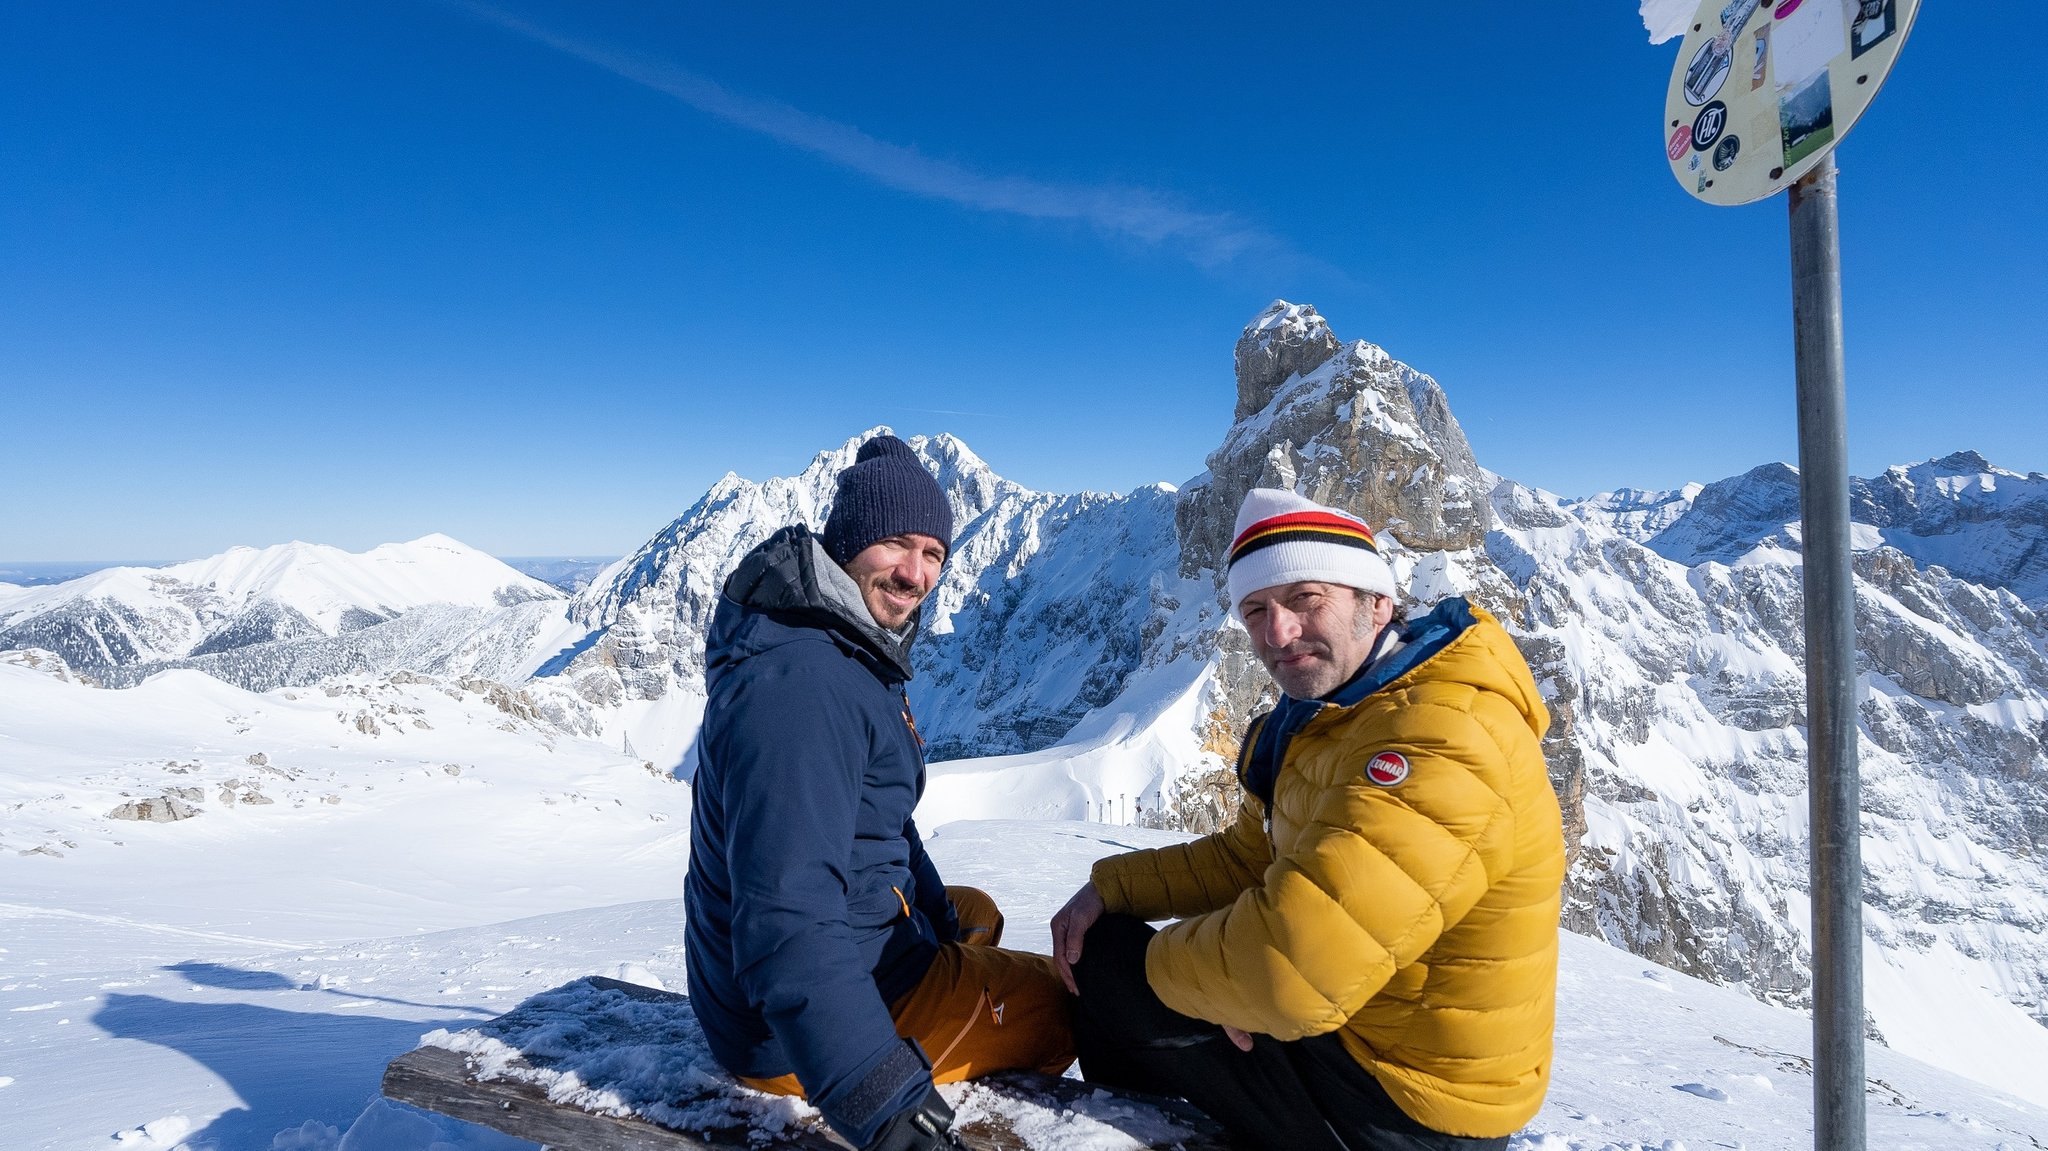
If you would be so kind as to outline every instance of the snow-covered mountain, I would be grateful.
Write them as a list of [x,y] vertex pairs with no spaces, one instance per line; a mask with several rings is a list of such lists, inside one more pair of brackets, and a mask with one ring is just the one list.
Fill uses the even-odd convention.
[[446,536],[436,534],[359,553],[297,542],[260,549],[237,547],[214,557],[158,568],[109,568],[56,585],[21,588],[0,585],[0,649],[42,649],[58,654],[79,674],[111,684],[128,684],[170,667],[189,666],[254,689],[315,682],[322,676],[406,667],[421,671],[507,673],[524,657],[529,642],[506,637],[532,633],[560,609],[564,594]]
[[[937,477],[955,513],[956,537],[946,570],[924,613],[923,633],[913,650],[920,724],[934,760],[1036,749],[1060,739],[1086,712],[1114,701],[1138,660],[1153,577],[1174,564],[1173,491],[1159,486],[1125,496],[1038,494],[1001,478],[959,440],[944,434],[908,442]],[[835,479],[876,428],[816,457],[801,475],[755,483],[729,473],[679,518],[599,577],[568,608],[569,625],[535,667],[535,687],[569,692],[602,720],[606,740],[660,763],[682,763],[703,706],[703,645],[725,575],[745,553],[784,525],[801,522],[820,529],[829,514]]]
[[[1976,453],[1966,451],[1849,481],[1855,546],[1861,551],[1883,546],[1898,550],[1923,567],[1939,566],[1973,583],[2010,590],[2037,610],[2048,606],[2048,474],[2021,474],[1997,468]],[[1781,463],[1763,465],[1740,476],[1663,495],[1656,514],[1634,519],[1617,505],[1583,501],[1570,509],[1584,518],[1598,514],[1609,527],[1680,563],[1732,562],[1761,544],[1798,549],[1800,508],[1797,469]]]
[[[1203,830],[1229,815],[1236,793],[1226,768],[1246,719],[1272,692],[1223,600],[1219,562],[1243,491],[1272,483],[1351,509],[1376,525],[1411,606],[1465,593],[1503,617],[1535,669],[1556,719],[1545,746],[1569,825],[1567,925],[1688,973],[1791,1006],[1808,997],[1804,708],[1796,473],[1780,463],[1710,485],[1562,501],[1481,468],[1437,383],[1369,343],[1339,341],[1315,309],[1279,301],[1251,321],[1236,345],[1238,405],[1204,471],[1185,484],[1118,495],[1037,493],[1005,480],[950,435],[911,440],[953,503],[959,536],[914,652],[912,699],[937,761],[926,807],[949,818],[1092,818]],[[2048,752],[2048,618],[2043,618],[2048,477],[2010,473],[1966,452],[1855,481],[1870,1030],[1895,1046],[2038,1099],[2048,1091],[2029,1068],[2048,1063]],[[622,762],[682,767],[702,709],[701,646],[724,574],[753,545],[788,522],[823,524],[833,486],[867,432],[817,456],[800,476],[753,482],[732,475],[573,599],[494,576],[407,600],[393,593],[316,597],[285,580],[222,572],[194,582],[173,569],[103,577],[127,590],[94,598],[85,579],[59,588],[0,589],[0,644],[14,664],[103,683],[131,683],[167,666],[193,667],[258,690],[354,677],[400,689],[421,673],[558,736],[593,737]],[[392,713],[368,716],[388,740],[405,727]],[[351,610],[391,617],[351,631]],[[1922,1006],[1931,983],[1944,988],[1940,1012]]]
[[[1780,1003],[1803,1004],[1809,992],[1802,608],[1795,534],[1745,477],[1692,491],[1578,502],[1575,516],[1552,497],[1480,470],[1435,383],[1368,344],[1338,342],[1312,309],[1279,303],[1255,320],[1239,343],[1238,415],[1205,473],[1183,487],[1176,512],[1179,580],[1160,573],[1131,692],[1044,753],[945,765],[934,774],[933,794],[988,817],[1027,791],[1033,771],[1066,777],[1071,812],[1117,788],[1154,788],[1187,825],[1211,822],[1232,795],[1215,770],[1271,687],[1224,611],[1216,571],[1238,499],[1253,483],[1287,485],[1379,524],[1412,604],[1467,593],[1506,619],[1545,687],[1556,721],[1545,748],[1566,810],[1573,853],[1567,924],[1672,966]],[[1952,523],[1986,539],[2021,541],[1984,570],[2025,587],[2033,481],[1958,455],[1858,485],[1865,549],[1858,558],[1871,1030],[1892,1043],[2037,1097],[2048,1089],[2011,1050],[2048,1060],[2048,868],[2048,796],[2037,783],[2048,768],[2048,624],[2010,588],[1969,582],[1900,550],[1941,547]],[[1711,534],[1731,548],[1719,558],[1668,559],[1655,544]],[[1935,979],[1968,1002],[1926,1012],[1924,986]],[[1988,514],[1979,492],[2008,492]]]
[[1658,491],[1625,488],[1588,497],[1568,498],[1559,501],[1560,507],[1585,521],[1599,523],[1618,534],[1643,543],[1673,524],[1690,510],[1703,485],[1689,482],[1678,489]]

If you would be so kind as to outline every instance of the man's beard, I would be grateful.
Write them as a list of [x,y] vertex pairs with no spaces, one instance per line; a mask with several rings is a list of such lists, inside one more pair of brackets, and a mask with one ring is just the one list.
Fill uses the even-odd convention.
[[[870,586],[877,595],[864,594],[870,613],[878,625],[888,630],[894,631],[906,625],[921,605],[929,590],[911,582],[888,575]],[[901,608],[883,596],[898,595],[908,598],[911,602],[908,607]]]
[[[1303,640],[1260,660],[1276,683],[1290,696],[1297,699],[1321,698],[1336,690],[1358,672],[1357,667],[1347,669],[1336,666],[1334,653],[1328,642]],[[1372,642],[1378,631],[1371,610],[1362,610],[1353,623],[1352,638],[1364,642],[1364,658],[1369,661],[1375,646]],[[1317,656],[1317,662],[1285,671],[1278,667],[1281,659],[1303,655]]]
[[[1316,642],[1295,645],[1289,650],[1274,653],[1266,668],[1275,681],[1288,695],[1298,699],[1316,698],[1336,688],[1337,682],[1324,683],[1333,678],[1335,668],[1331,661],[1332,655],[1327,644]],[[1280,667],[1280,660],[1304,655],[1314,656],[1317,662],[1286,669]]]

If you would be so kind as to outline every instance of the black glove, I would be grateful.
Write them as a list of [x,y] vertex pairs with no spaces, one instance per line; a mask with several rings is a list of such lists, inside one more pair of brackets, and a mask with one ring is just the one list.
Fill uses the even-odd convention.
[[864,1151],[967,1151],[966,1146],[951,1131],[955,1113],[934,1086],[917,1105],[899,1113],[886,1122]]

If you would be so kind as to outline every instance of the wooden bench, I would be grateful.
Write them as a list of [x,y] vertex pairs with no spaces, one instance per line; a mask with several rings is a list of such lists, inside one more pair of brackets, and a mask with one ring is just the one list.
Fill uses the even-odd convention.
[[[778,1148],[846,1151],[846,1144],[796,1102],[740,1089],[710,1058],[686,996],[592,975],[531,998],[504,1015],[465,1032],[431,1034],[427,1044],[390,1062],[383,1077],[382,1093],[392,1099],[564,1151],[703,1151]],[[959,1101],[957,1134],[976,1151],[1027,1151],[1060,1146],[1062,1130],[1079,1137],[1112,1127],[1142,1147],[1224,1151],[1233,1146],[1215,1123],[1184,1103],[1108,1091],[1077,1080],[1022,1073],[1005,1073],[974,1082]],[[1034,1135],[1029,1139],[1015,1128],[1020,1118]]]

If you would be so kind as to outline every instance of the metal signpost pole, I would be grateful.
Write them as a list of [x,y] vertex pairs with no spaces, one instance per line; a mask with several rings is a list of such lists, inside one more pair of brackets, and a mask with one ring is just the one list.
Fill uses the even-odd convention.
[[1855,592],[1852,573],[1846,435],[1843,330],[1835,165],[1831,155],[1791,187],[1789,200],[1794,314],[1809,746],[1811,918],[1813,946],[1815,1151],[1864,1151],[1865,1139],[1861,888],[1855,651]]
[[1668,82],[1661,134],[1672,173],[1689,194],[1709,204],[1738,207],[1789,191],[1801,501],[1810,814],[1810,874],[1814,1057],[1815,1151],[1863,1151],[1866,1146],[1860,842],[1855,653],[1855,611],[1846,448],[1843,318],[1833,150],[1865,111],[1898,58],[1921,0],[1701,0]]

